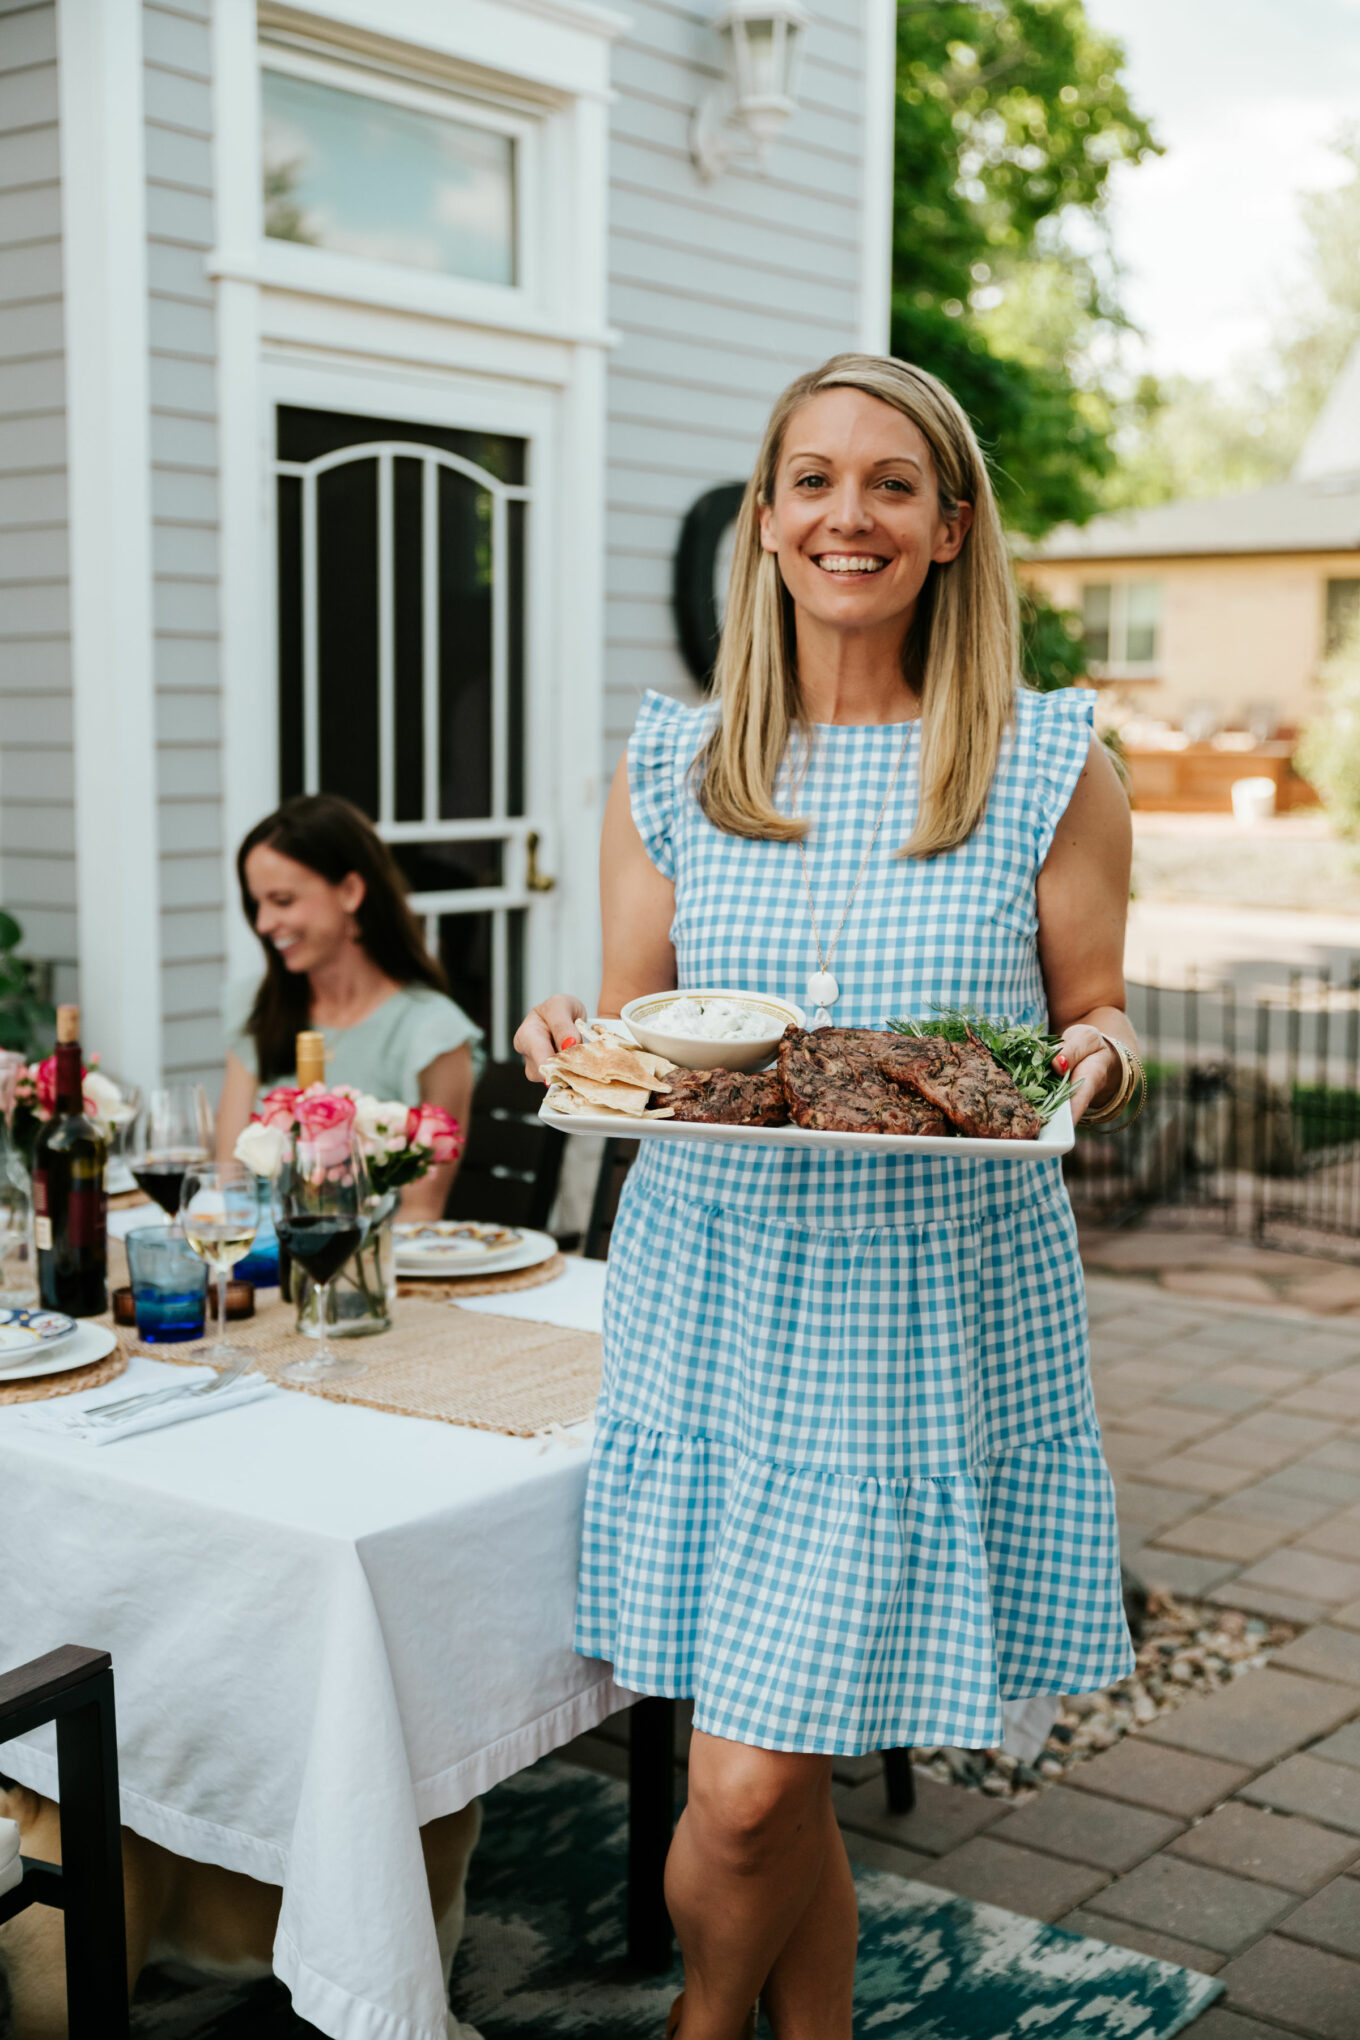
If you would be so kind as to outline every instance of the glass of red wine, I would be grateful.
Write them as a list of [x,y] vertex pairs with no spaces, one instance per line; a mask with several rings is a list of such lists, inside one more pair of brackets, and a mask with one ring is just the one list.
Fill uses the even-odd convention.
[[311,1138],[301,1131],[289,1139],[272,1182],[273,1206],[279,1242],[316,1286],[320,1340],[317,1351],[281,1370],[283,1379],[304,1382],[353,1378],[367,1372],[363,1362],[333,1353],[328,1342],[330,1287],[333,1278],[366,1239],[374,1201],[364,1154],[350,1126],[323,1130]]
[[212,1159],[214,1130],[212,1111],[204,1088],[198,1084],[178,1083],[148,1091],[133,1133],[128,1162],[138,1186],[165,1211],[174,1225],[179,1212],[186,1171]]

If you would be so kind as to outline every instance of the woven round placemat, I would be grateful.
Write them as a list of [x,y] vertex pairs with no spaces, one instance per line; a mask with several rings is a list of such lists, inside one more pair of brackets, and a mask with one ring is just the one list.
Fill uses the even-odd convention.
[[[601,1384],[601,1335],[486,1313],[461,1313],[441,1299],[403,1298],[390,1332],[356,1340],[336,1340],[336,1349],[365,1367],[363,1376],[334,1384],[281,1381],[282,1372],[291,1362],[315,1352],[315,1342],[297,1333],[295,1307],[277,1302],[258,1303],[255,1318],[231,1324],[230,1342],[253,1352],[256,1368],[284,1386],[332,1400],[519,1436],[534,1436],[552,1426],[578,1423],[593,1413]],[[155,1347],[155,1359],[196,1367],[212,1363],[211,1348],[196,1343],[190,1348]],[[120,1327],[119,1340],[136,1351],[136,1332]]]
[[442,1280],[435,1278],[399,1278],[397,1287],[399,1297],[457,1301],[467,1297],[507,1293],[532,1289],[557,1279],[564,1272],[565,1258],[557,1252],[548,1260],[532,1268],[480,1277],[465,1276]]
[[121,1344],[102,1358],[65,1373],[0,1386],[0,1405],[16,1404],[54,1398],[105,1385],[120,1376],[128,1367],[128,1354]]

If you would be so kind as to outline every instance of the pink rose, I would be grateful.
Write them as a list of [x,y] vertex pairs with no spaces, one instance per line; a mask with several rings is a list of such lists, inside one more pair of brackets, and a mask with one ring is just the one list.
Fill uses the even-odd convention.
[[287,1130],[292,1129],[297,1117],[297,1102],[301,1094],[296,1087],[277,1087],[262,1099],[255,1117],[267,1126]]
[[54,1110],[56,1099],[56,1057],[53,1053],[38,1064],[36,1074],[36,1086],[37,1104],[40,1111],[48,1115]]
[[457,1122],[442,1108],[427,1103],[412,1109],[408,1117],[406,1138],[409,1144],[429,1149],[433,1166],[454,1162],[462,1152],[464,1141],[463,1133]]
[[333,1168],[343,1165],[349,1158],[355,1118],[355,1104],[351,1098],[330,1093],[320,1086],[314,1086],[299,1095],[296,1102],[296,1114],[301,1137],[312,1147],[314,1164],[324,1168]]

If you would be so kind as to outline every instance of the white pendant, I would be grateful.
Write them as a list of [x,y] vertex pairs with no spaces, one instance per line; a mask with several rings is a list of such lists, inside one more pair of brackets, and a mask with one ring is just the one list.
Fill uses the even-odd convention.
[[818,1008],[828,1008],[836,1003],[840,995],[840,990],[837,980],[829,971],[819,970],[809,977],[806,988],[808,998]]
[[812,1025],[814,1031],[831,1026],[832,1022],[831,1014],[825,1006],[818,1006],[814,1013]]

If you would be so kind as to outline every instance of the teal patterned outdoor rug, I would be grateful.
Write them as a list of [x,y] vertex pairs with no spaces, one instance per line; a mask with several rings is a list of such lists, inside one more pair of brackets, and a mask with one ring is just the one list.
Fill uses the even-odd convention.
[[[680,1975],[640,1982],[624,1965],[623,1892],[626,1852],[626,1793],[616,1782],[547,1759],[489,1794],[483,1836],[471,1869],[467,1931],[452,1974],[451,2004],[488,2040],[660,2040]],[[1223,1989],[1214,1979],[881,1872],[856,1869],[861,1923],[855,2027],[857,2040],[1163,2040],[1183,2030]]]

